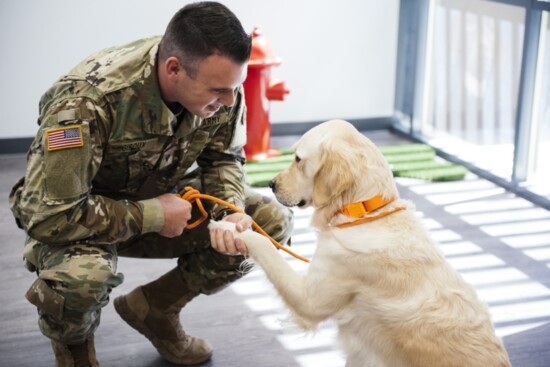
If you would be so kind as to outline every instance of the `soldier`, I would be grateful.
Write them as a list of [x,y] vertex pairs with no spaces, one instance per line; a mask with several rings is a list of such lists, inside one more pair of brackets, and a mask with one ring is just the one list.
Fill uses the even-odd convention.
[[[279,242],[286,242],[292,229],[292,213],[276,202],[245,187],[243,173],[246,112],[242,86],[251,49],[251,38],[231,11],[219,3],[202,2],[186,5],[172,18],[163,36],[139,40],[121,47],[108,48],[89,57],[52,85],[40,100],[39,130],[29,152],[26,175],[14,187],[10,195],[10,206],[18,224],[27,234],[24,258],[28,269],[37,273],[38,277],[26,294],[27,299],[39,309],[39,329],[51,340],[58,366],[98,366],[93,341],[94,332],[99,325],[101,309],[108,303],[110,291],[124,280],[116,268],[118,256],[178,259],[176,267],[158,279],[114,300],[115,309],[126,322],[149,339],[164,358],[175,364],[197,364],[209,359],[213,351],[208,342],[184,333],[179,318],[180,310],[197,295],[215,293],[240,277],[239,267],[244,258],[238,252],[245,247],[228,233],[209,233],[206,222],[191,230],[185,228],[198,214],[197,209],[175,194],[189,185],[244,209],[248,215],[232,212],[223,206],[210,204],[207,208],[213,218],[236,222],[243,231],[251,226],[252,218]],[[210,245],[211,235],[222,246],[222,253],[214,251]]]

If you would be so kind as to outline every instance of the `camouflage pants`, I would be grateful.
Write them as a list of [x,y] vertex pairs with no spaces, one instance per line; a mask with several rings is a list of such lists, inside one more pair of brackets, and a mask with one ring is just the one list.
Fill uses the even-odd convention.
[[[82,342],[95,331],[99,324],[102,307],[108,304],[110,291],[124,281],[123,273],[117,273],[117,256],[125,256],[145,258],[178,258],[178,265],[190,290],[197,294],[211,294],[220,290],[243,275],[239,268],[244,257],[223,255],[211,249],[206,221],[194,229],[185,231],[181,236],[174,238],[166,238],[153,233],[144,235],[117,246],[91,246],[85,245],[51,246],[42,243],[34,247],[38,278],[33,284],[25,297],[39,309],[39,326],[43,334],[52,339],[69,344],[74,344]],[[276,240],[282,243],[287,242],[292,230],[292,212],[271,198],[265,197],[248,188],[244,191],[246,195],[246,212],[269,234]],[[192,222],[200,216],[194,204]],[[208,203],[203,201],[206,208]]]

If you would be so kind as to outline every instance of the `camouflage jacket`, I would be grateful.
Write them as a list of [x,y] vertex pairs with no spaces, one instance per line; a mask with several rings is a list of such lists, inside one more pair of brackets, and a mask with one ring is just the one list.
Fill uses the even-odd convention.
[[[19,224],[33,240],[53,244],[79,243],[110,244],[123,242],[137,235],[160,230],[165,222],[156,196],[179,189],[184,175],[195,161],[200,168],[204,192],[226,200],[241,208],[244,204],[243,146],[246,139],[245,103],[242,88],[238,91],[237,101],[232,108],[222,107],[212,118],[202,119],[184,111],[176,117],[162,101],[156,75],[156,57],[160,36],[137,41],[121,47],[109,48],[89,57],[66,75],[62,77],[45,93],[40,102],[39,130],[28,154],[26,176],[15,185],[10,196],[10,206]],[[213,215],[219,212],[224,208],[214,207]]]

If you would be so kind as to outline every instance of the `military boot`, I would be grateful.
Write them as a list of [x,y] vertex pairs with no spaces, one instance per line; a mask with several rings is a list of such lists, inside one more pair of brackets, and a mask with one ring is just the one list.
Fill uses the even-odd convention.
[[65,344],[52,340],[52,346],[56,359],[56,367],[99,367],[99,364],[96,358],[93,335],[84,343],[75,345]]
[[162,357],[172,363],[177,364],[189,365],[201,363],[209,359],[212,354],[212,348],[206,340],[196,338],[185,333],[180,323],[179,315],[181,308],[198,294],[189,290],[179,269],[175,268],[155,281],[139,287],[124,296],[117,297],[114,301],[115,310],[128,324],[150,340]]

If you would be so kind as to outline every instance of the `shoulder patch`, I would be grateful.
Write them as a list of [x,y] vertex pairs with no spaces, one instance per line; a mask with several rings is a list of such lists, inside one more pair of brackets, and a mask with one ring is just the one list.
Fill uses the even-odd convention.
[[48,151],[52,151],[57,150],[71,148],[82,147],[84,144],[81,126],[75,126],[71,127],[61,128],[47,130],[46,133],[47,147]]

